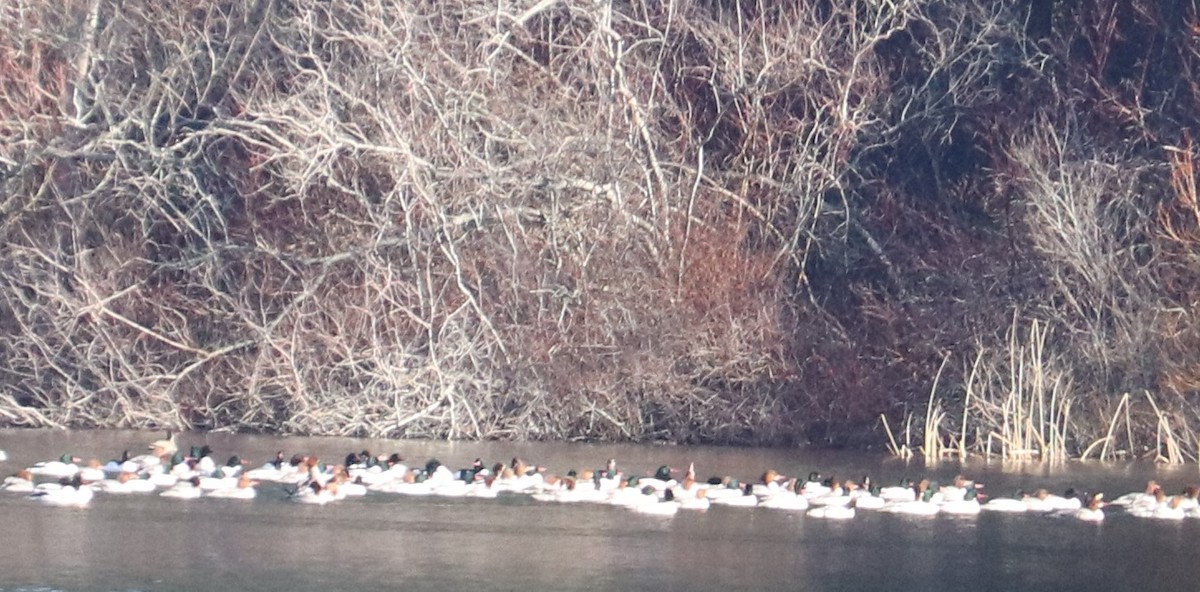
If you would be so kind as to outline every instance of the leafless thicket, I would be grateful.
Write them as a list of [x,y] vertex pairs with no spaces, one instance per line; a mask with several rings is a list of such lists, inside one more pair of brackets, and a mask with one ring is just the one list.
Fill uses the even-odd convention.
[[[1186,278],[1190,226],[1180,226],[1186,207],[1138,200],[1137,193],[1182,166],[1080,151],[1068,129],[1029,126],[1013,94],[1049,83],[1048,56],[1025,39],[1020,9],[981,1],[731,2],[705,0],[625,3],[549,0],[503,3],[285,0],[132,2],[15,0],[0,6],[0,357],[0,421],[15,425],[232,427],[310,433],[469,438],[572,438],[776,443],[801,437],[811,422],[855,425],[916,408],[946,346],[996,352],[1032,321],[1054,328],[1048,348],[1079,385],[1115,389],[1169,373],[1182,393],[1200,376],[1179,363],[1143,364],[1168,327],[1162,270]],[[947,299],[933,276],[999,287],[1003,261],[978,271],[958,264],[972,238],[926,205],[976,200],[987,213],[1018,210],[1022,247],[1047,278],[1044,289],[989,288],[988,300]],[[997,400],[970,376],[1012,376],[999,356],[944,389],[980,389],[978,403]],[[981,192],[993,170],[1015,171],[1018,208]],[[988,413],[981,407],[953,429],[982,448]],[[994,168],[956,169],[958,142]],[[1185,312],[1173,317],[1181,347],[1195,335]],[[1010,238],[985,237],[978,258],[1007,249]],[[1142,247],[1174,248],[1179,257],[1148,257]],[[1162,241],[1161,220],[1171,220],[1175,241]],[[916,152],[930,172],[906,171]]]
[[[796,24],[778,15],[732,37],[702,7],[543,2],[506,8],[465,3],[294,3],[125,5],[92,0],[64,13],[37,2],[7,6],[6,69],[26,76],[7,88],[4,270],[7,373],[4,413],[14,423],[61,425],[229,425],[306,432],[463,437],[664,437],[724,440],[771,438],[783,425],[772,395],[789,380],[779,336],[781,262],[808,236],[819,193],[837,183],[860,107],[855,75],[825,56],[843,29],[799,10]],[[756,105],[786,91],[808,110],[779,130]],[[748,200],[750,190],[779,192],[791,192],[787,200]],[[874,35],[893,15],[881,14],[863,30]],[[736,97],[756,76],[764,89]],[[751,245],[751,233],[774,237]],[[823,112],[836,102],[840,120]]]

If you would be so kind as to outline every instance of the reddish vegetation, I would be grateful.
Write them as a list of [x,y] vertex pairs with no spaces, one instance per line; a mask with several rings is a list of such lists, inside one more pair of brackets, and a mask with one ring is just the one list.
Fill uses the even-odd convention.
[[1018,448],[1004,425],[1007,401],[1050,395],[1071,414],[1044,424],[1075,454],[1119,431],[1103,442],[1137,454],[1178,442],[1193,457],[1200,371],[1200,228],[1193,138],[1200,109],[1200,17],[1184,4],[1096,0],[1080,3],[923,0],[915,2],[517,2],[510,9],[470,2],[75,2],[11,2],[0,8],[0,339],[0,422],[14,425],[234,427],[289,432],[414,437],[672,440],[680,442],[881,444],[880,419],[922,427],[931,393],[945,411],[946,446]]

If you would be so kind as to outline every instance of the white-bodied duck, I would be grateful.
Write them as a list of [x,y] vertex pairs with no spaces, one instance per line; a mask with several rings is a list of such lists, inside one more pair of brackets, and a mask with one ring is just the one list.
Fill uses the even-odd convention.
[[933,497],[936,490],[935,483],[928,479],[924,479],[913,486],[912,501],[890,501],[880,508],[880,512],[917,516],[934,516],[941,512],[941,507],[937,504],[932,502]]
[[856,514],[855,503],[852,501],[846,505],[828,505],[813,507],[806,512],[806,516],[813,518],[837,520],[846,520],[854,518]]
[[237,483],[232,487],[217,489],[209,491],[205,494],[209,497],[227,499],[251,500],[256,498],[257,494],[256,486],[260,483],[251,479],[247,475],[243,475],[237,479]]
[[1181,508],[1182,499],[1177,496],[1168,497],[1160,486],[1153,494],[1154,504],[1148,504],[1143,499],[1127,507],[1127,513],[1132,516],[1143,518],[1149,518],[1165,520],[1178,520],[1186,517],[1186,512]]
[[788,483],[781,491],[760,500],[758,505],[764,508],[789,511],[806,511],[810,506],[808,499],[796,492],[802,484],[796,479],[792,479]]
[[189,479],[184,480],[180,480],[174,485],[162,491],[159,495],[167,498],[188,500],[200,498],[204,493],[200,486],[200,476],[194,476]]
[[[721,490],[722,495],[718,496],[714,496],[714,490],[709,488],[708,497],[712,505],[717,505],[733,507],[756,507],[759,503],[759,499],[753,492],[753,484],[749,483],[745,483],[738,487],[727,487]],[[735,491],[740,491],[740,494],[730,494],[726,493],[731,489]],[[731,481],[729,485],[736,485],[737,481]]]
[[981,510],[993,512],[1012,513],[1024,513],[1030,510],[1024,499],[1027,495],[1022,491],[1017,491],[1017,497],[997,497],[989,500],[981,506]]
[[1084,505],[1074,490],[1069,490],[1063,495],[1052,494],[1044,488],[1036,490],[1033,495],[1026,495],[1023,500],[1029,512],[1037,512],[1074,511],[1079,509]]
[[[658,516],[673,516],[678,512],[681,506],[679,502],[674,499],[673,489],[669,488],[664,490],[662,499],[660,501],[656,494],[650,493],[655,501],[631,506],[631,509],[636,512],[642,514]],[[654,490],[651,488],[647,487],[646,489]]]
[[30,494],[30,498],[40,503],[56,506],[63,506],[82,507],[88,505],[94,496],[94,491],[88,484],[84,483],[79,475],[75,474],[72,478],[63,478],[60,483],[61,487],[54,489],[47,489],[37,488]]
[[1150,506],[1156,505],[1155,492],[1161,488],[1157,481],[1153,480],[1148,480],[1144,490],[1127,493],[1119,496],[1107,503],[1111,506],[1126,507],[1142,504]]
[[78,473],[80,469],[78,465],[80,459],[68,453],[64,453],[58,460],[45,461],[36,463],[27,469],[31,474],[37,477],[43,477],[57,479],[72,477]]
[[33,493],[35,486],[34,477],[28,469],[22,469],[12,476],[6,477],[4,481],[0,486],[0,490],[6,491],[12,493],[20,493],[24,494]]
[[1103,493],[1095,493],[1089,497],[1088,503],[1083,507],[1073,512],[1073,516],[1079,520],[1089,522],[1102,522],[1105,516],[1103,509],[1104,504],[1103,499]]
[[99,480],[93,484],[93,488],[101,492],[111,494],[121,494],[150,493],[155,491],[156,487],[154,483],[146,479],[140,478],[136,472],[121,472],[113,478]]

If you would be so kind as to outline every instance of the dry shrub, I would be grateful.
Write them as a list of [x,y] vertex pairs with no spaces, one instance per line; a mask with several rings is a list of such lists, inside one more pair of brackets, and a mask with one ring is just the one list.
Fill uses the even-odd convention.
[[[1105,158],[1056,147],[1045,132],[1011,154],[994,149],[1028,127],[1028,95],[1056,88],[1055,59],[1024,39],[1021,8],[986,2],[533,2],[487,5],[463,1],[89,2],[20,2],[0,7],[0,338],[0,420],[17,425],[224,426],[303,433],[470,438],[568,438],[743,442],[825,439],[914,411],[945,354],[1002,341],[1012,304],[1063,327],[1065,357],[1080,384],[1117,394],[1154,377],[1186,397],[1194,390],[1194,365],[1157,356],[1153,331],[1176,332],[1172,356],[1195,343],[1191,314],[1166,315],[1158,280],[1168,277],[1174,309],[1193,295],[1187,203],[1161,203],[1165,241],[1135,194],[1162,185],[1161,169],[1121,151]],[[1009,194],[991,196],[992,170],[1017,171]],[[1001,228],[979,232],[978,218]]]

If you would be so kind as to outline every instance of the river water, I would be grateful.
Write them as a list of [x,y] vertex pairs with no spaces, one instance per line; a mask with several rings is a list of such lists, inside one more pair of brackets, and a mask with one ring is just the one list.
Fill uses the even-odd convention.
[[[378,494],[322,506],[292,503],[282,486],[264,483],[256,500],[174,500],[151,495],[98,495],[87,508],[49,508],[16,494],[0,493],[0,590],[475,590],[720,590],[1053,590],[1057,592],[1109,590],[1194,590],[1200,587],[1200,520],[1162,521],[1112,514],[1101,524],[1028,514],[922,518],[862,511],[851,521],[825,521],[774,509],[718,507],[666,517],[646,516],[606,505],[541,503],[517,494],[491,499],[420,497]],[[1172,467],[1143,463],[1006,464],[979,460],[926,467],[871,454],[813,450],[546,443],[386,441],[337,438],[286,438],[224,434],[181,434],[181,449],[208,443],[219,459],[235,453],[261,464],[276,452],[314,454],[336,462],[351,451],[400,452],[413,466],[433,457],[452,467],[466,467],[478,456],[490,464],[519,456],[557,471],[601,467],[610,456],[627,471],[649,473],[662,464],[683,468],[693,461],[700,476],[727,475],[751,481],[769,467],[797,476],[814,470],[856,478],[869,473],[878,484],[928,475],[946,483],[960,471],[982,483],[991,496],[1010,495],[1020,489],[1105,491],[1110,499],[1157,479],[1172,493],[1200,480],[1196,465]],[[54,459],[67,452],[104,461],[128,449],[137,454],[162,434],[122,431],[0,430],[0,446],[10,457],[0,468],[7,475],[38,460]]]

